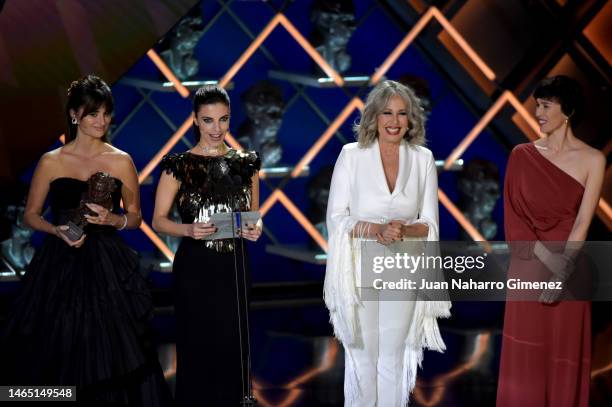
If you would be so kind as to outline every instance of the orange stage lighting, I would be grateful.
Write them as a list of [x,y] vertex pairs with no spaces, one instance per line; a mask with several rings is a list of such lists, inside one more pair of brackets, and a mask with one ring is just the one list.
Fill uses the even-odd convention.
[[278,13],[266,26],[239,58],[219,81],[219,85],[223,87],[227,85],[236,74],[253,54],[261,45],[271,33],[280,23],[288,32],[329,77],[333,79],[334,83],[339,86],[344,86],[344,79],[335,71],[306,39],[301,34],[296,28],[282,13]]
[[328,338],[329,346],[319,366],[313,367],[300,375],[282,387],[290,390],[288,394],[281,402],[271,403],[264,398],[261,393],[260,386],[254,392],[258,401],[263,406],[268,407],[289,407],[296,401],[303,392],[304,391],[296,387],[305,383],[314,377],[322,373],[331,368],[339,350],[339,345],[335,338]]
[[148,225],[146,222],[142,221],[140,228],[147,236],[160,250],[165,256],[171,263],[174,259],[174,253],[170,249]]
[[477,344],[469,360],[454,369],[450,372],[441,375],[436,378],[433,385],[435,388],[432,395],[429,399],[425,399],[422,388],[417,386],[414,390],[414,397],[420,405],[430,407],[436,406],[442,401],[446,388],[447,383],[451,380],[472,369],[478,363],[485,353],[486,353],[491,334],[489,333],[480,333],[477,338]]
[[506,103],[510,103],[524,119],[534,130],[539,135],[539,127],[537,123],[522,105],[510,91],[504,91],[502,94],[493,105],[485,114],[468,134],[464,138],[448,157],[445,161],[444,165],[444,169],[449,169],[456,160],[460,158],[465,151],[471,144],[481,133],[503,107]]
[[262,219],[276,202],[278,200],[278,196],[280,191],[281,190],[275,189],[272,193],[263,203],[260,207],[259,210],[262,217]]
[[278,191],[278,199],[289,212],[298,222],[321,248],[323,251],[328,252],[328,246],[327,242],[319,232],[312,224],[303,214],[284,193],[280,190],[275,190]]
[[438,198],[440,203],[444,206],[463,228],[469,235],[474,241],[483,242],[483,246],[486,252],[490,252],[492,249],[489,243],[471,223],[465,216],[452,202],[444,192],[440,189],[438,189]]
[[363,110],[364,104],[360,98],[354,97],[347,105],[339,115],[334,120],[327,129],[311,147],[308,151],[296,165],[290,175],[294,178],[299,176],[305,166],[309,164],[320,151],[339,128],[356,108]]
[[324,251],[327,252],[328,248],[327,242],[314,226],[312,224],[286,195],[279,189],[275,189],[272,193],[261,206],[259,210],[263,218],[271,208],[279,200],[296,220]]
[[153,49],[150,49],[147,53],[147,55],[160,71],[167,79],[167,80],[173,84],[176,90],[183,98],[187,98],[190,93],[186,87],[182,85],[181,81],[176,77],[172,71]]
[[439,10],[435,7],[430,7],[426,13],[422,16],[404,38],[396,47],[371,77],[371,84],[377,84],[388,71],[391,67],[432,19],[436,19],[460,47],[489,80],[493,81],[496,77],[495,73],[488,66],[479,56]]
[[224,138],[225,140],[233,149],[238,150],[243,150],[242,146],[238,143],[238,141],[234,138],[232,134],[228,132]]
[[603,367],[592,371],[590,377],[592,378],[591,379],[596,377],[607,372],[612,370],[612,362],[607,365]]
[[164,156],[170,152],[170,151],[175,145],[184,135],[191,127],[193,123],[193,115],[190,115],[179,128],[175,133],[158,152],[139,174],[138,179],[141,185],[159,163]]
[[604,223],[605,223],[609,230],[612,230],[612,209],[608,203],[604,198],[600,198],[598,203],[597,214]]

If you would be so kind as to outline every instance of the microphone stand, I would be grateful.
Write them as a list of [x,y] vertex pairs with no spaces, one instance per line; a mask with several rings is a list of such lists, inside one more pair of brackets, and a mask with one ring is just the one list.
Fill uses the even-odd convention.
[[[237,243],[234,238],[234,265],[236,288],[237,311],[238,317],[238,327],[240,346],[241,370],[241,374],[243,397],[240,403],[241,406],[257,406],[257,401],[253,395],[252,390],[251,363],[250,329],[249,325],[248,304],[246,278],[245,256],[244,249],[244,239],[241,235],[239,238],[242,254],[241,258],[242,262],[243,290],[244,309],[241,310],[239,279],[237,261],[236,245]],[[244,316],[246,327],[247,352],[246,380],[247,382],[245,386],[245,370],[243,352],[243,344],[242,319],[241,315],[242,311]],[[233,197],[232,198],[231,206],[232,228],[232,235],[235,235],[236,231],[235,226],[241,227],[242,225],[240,212],[234,212]]]

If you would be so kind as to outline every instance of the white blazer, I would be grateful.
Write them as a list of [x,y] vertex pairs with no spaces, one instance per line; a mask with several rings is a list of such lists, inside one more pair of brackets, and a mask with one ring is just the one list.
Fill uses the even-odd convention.
[[[406,223],[422,222],[429,226],[428,240],[439,240],[438,218],[437,175],[432,153],[426,148],[402,142],[399,152],[399,167],[395,190],[389,191],[384,173],[378,140],[363,149],[355,143],[345,145],[337,160],[332,178],[327,211],[327,225],[329,233],[329,247],[324,288],[324,298],[336,336],[345,347],[345,402],[349,405],[355,405],[361,385],[355,369],[350,345],[356,342],[358,327],[355,310],[360,304],[356,289],[359,279],[359,239],[352,239],[352,232],[358,221],[384,223],[394,220],[402,220]],[[439,331],[437,318],[450,316],[450,301],[416,301],[414,314],[406,339],[403,363],[402,405],[407,404],[409,395],[415,385],[417,368],[423,359],[423,349],[427,348],[441,352],[446,348]]]
[[329,236],[333,236],[340,221],[349,216],[358,221],[365,221],[373,223],[386,223],[392,220],[403,220],[407,224],[418,222],[427,224],[429,228],[428,240],[439,240],[437,182],[437,174],[433,155],[427,148],[410,144],[403,140],[399,150],[399,166],[395,189],[391,192],[388,187],[385,176],[377,138],[370,146],[361,149],[356,142],[344,146],[336,162],[331,183],[326,218]]

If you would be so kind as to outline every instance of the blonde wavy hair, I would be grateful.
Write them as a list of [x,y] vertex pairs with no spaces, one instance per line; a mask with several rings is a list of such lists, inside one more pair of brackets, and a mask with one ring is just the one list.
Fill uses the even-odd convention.
[[408,120],[408,130],[403,137],[408,143],[416,145],[425,145],[425,123],[426,119],[424,111],[418,98],[412,89],[398,82],[390,80],[386,80],[375,86],[368,95],[362,115],[358,122],[354,124],[353,129],[356,135],[358,143],[360,147],[366,147],[373,143],[378,136],[377,118],[384,110],[391,96],[396,95],[400,96],[406,105]]

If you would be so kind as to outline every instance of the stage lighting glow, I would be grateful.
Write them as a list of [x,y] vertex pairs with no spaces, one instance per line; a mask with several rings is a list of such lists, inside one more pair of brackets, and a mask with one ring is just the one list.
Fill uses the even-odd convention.
[[184,98],[188,97],[190,93],[189,91],[174,74],[170,68],[166,64],[152,48],[147,53],[147,55],[160,71],[164,75],[168,81],[172,83],[178,93]]
[[436,19],[448,33],[451,37],[490,81],[495,80],[496,76],[492,69],[485,63],[471,47],[468,43],[439,10],[435,7],[430,7],[426,13],[422,16],[404,38],[396,47],[371,77],[371,83],[375,84],[382,79],[385,74],[432,19]]
[[193,123],[193,116],[191,113],[189,116],[177,130],[175,133],[158,152],[139,174],[138,178],[139,184],[142,184],[145,180],[151,173],[159,163],[165,155],[169,153],[175,145],[184,135],[191,127]]
[[502,95],[498,98],[491,108],[485,113],[474,127],[455,148],[445,161],[444,168],[447,169],[451,167],[454,161],[458,159],[472,143],[482,132],[504,106],[506,103],[510,103],[536,133],[539,134],[539,126],[535,120],[510,91],[504,91]]
[[295,40],[305,51],[334,82],[338,86],[344,86],[344,79],[333,69],[308,41],[286,17],[282,13],[278,13],[266,26],[245,51],[221,79],[219,83],[222,87],[226,86],[247,61],[279,24],[282,25]]
[[140,228],[145,235],[152,241],[170,262],[173,262],[174,258],[174,254],[172,251],[159,237],[149,226],[145,221],[142,221]]
[[364,104],[360,98],[356,97],[349,102],[338,116],[334,120],[327,129],[311,147],[294,168],[291,174],[293,178],[297,177],[301,173],[303,168],[310,163],[344,122],[356,108],[363,110]]
[[440,203],[444,206],[463,228],[469,235],[473,240],[481,242],[485,242],[483,245],[485,252],[491,252],[492,248],[488,242],[477,229],[471,223],[465,216],[452,202],[444,192],[440,189],[438,189],[438,198]]

